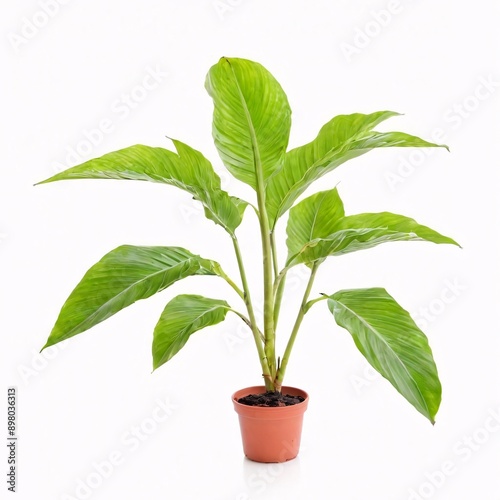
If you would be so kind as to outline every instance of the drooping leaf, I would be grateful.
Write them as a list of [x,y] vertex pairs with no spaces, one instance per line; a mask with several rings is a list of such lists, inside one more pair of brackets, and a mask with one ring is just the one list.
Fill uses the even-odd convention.
[[266,188],[266,203],[271,228],[274,228],[278,218],[291,208],[295,201],[313,182],[349,160],[364,154],[376,148],[391,147],[441,147],[417,137],[399,132],[380,133],[372,130],[378,123],[398,114],[390,111],[382,111],[366,115],[357,113],[349,115],[342,115],[335,117],[322,127],[318,135],[312,142],[291,150],[286,154],[283,168],[278,171],[269,181]]
[[[321,261],[330,256],[340,255],[360,250],[368,249],[387,242],[408,241],[426,241],[438,244],[451,244],[459,246],[456,241],[416,222],[414,219],[400,215],[387,212],[368,213],[346,216],[338,220],[331,235],[322,236],[327,232],[321,233],[322,227],[316,227],[316,238],[306,243],[297,253],[289,255],[287,266],[302,263],[309,265],[316,261]],[[300,221],[294,216],[294,225],[300,225]],[[307,199],[300,203],[307,202]],[[327,228],[328,232],[332,228]]]
[[437,370],[427,338],[414,322],[408,312],[401,307],[384,288],[369,288],[371,289],[344,290],[331,295],[328,300],[328,305],[338,325],[348,330],[351,334],[357,347],[372,366],[384,377],[421,413],[433,423],[441,401],[441,386],[438,376]]
[[226,167],[236,178],[258,190],[259,185],[263,187],[267,179],[281,167],[288,142],[291,122],[291,113],[287,98],[279,83],[262,65],[248,60],[235,58],[221,58],[219,62],[210,69],[206,81],[206,88],[214,102],[213,125],[213,137],[220,156]]
[[[248,203],[236,197],[229,196],[228,193],[220,188],[221,182],[219,177],[214,171],[210,162],[198,151],[177,140],[172,140],[175,146],[180,158],[182,166],[182,172],[189,184],[187,185],[193,186],[191,192],[197,200],[203,204],[206,217],[225,228],[230,234],[234,234],[235,229],[240,225],[243,215]],[[208,179],[207,173],[210,174],[211,179]]]
[[224,227],[231,235],[239,225],[247,202],[231,197],[221,189],[221,181],[208,160],[198,151],[177,140],[173,140],[178,154],[163,148],[137,145],[106,154],[102,157],[90,160],[80,165],[70,168],[43,181],[39,184],[61,180],[82,179],[103,179],[138,180],[162,183],[175,186],[186,191],[203,204],[207,217]]
[[223,321],[230,307],[228,303],[222,300],[212,299],[197,295],[179,295],[170,301],[166,306],[155,328],[152,348],[153,356],[153,367],[156,369],[171,359],[186,343],[192,334],[208,326],[214,325]]
[[104,256],[100,261],[90,268],[65,302],[44,348],[69,338],[87,330],[108,318],[138,300],[147,298],[163,290],[177,281],[191,275],[215,275],[218,264],[212,261],[204,259],[180,247],[147,247],[124,245],[113,250]]

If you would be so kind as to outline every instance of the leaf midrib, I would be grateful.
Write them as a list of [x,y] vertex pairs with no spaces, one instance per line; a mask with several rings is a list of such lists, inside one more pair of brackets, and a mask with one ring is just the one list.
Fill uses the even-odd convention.
[[238,93],[242,107],[244,111],[246,120],[249,128],[251,142],[254,159],[254,168],[257,191],[261,196],[262,194],[264,183],[262,166],[256,133],[252,118],[238,80],[233,67],[230,61],[226,59],[231,71]]
[[166,268],[158,271],[154,273],[148,275],[141,279],[130,284],[127,288],[123,290],[103,304],[96,310],[90,315],[76,325],[59,340],[64,340],[71,337],[74,331],[78,329],[81,325],[88,321],[93,319],[100,311],[118,298],[124,295],[131,289],[141,283],[158,275],[175,269],[180,266],[190,262],[191,260],[191,264],[198,263],[200,269],[201,265],[196,259],[190,258],[185,261],[177,263],[176,265],[170,268]]
[[[382,236],[388,236],[401,235],[401,239],[389,239],[389,240],[380,242],[379,244],[390,242],[394,242],[409,241],[404,237],[412,237],[413,234],[417,237],[410,241],[429,241],[413,232],[406,232],[395,230],[391,230],[387,227],[381,226],[370,228],[366,227],[354,228],[346,228],[338,230],[324,238],[316,238],[303,245],[301,249],[291,257],[290,256],[287,262],[288,264],[292,263],[296,258],[307,250],[316,246],[322,242],[331,242],[335,239],[332,237],[342,232],[355,231],[366,232],[360,234],[365,234],[372,231],[375,232],[379,230],[384,230],[388,232]],[[350,217],[351,216],[346,216],[339,220],[337,225],[339,226],[343,219]],[[332,254],[327,256],[335,256],[335,253]],[[374,242],[370,240],[365,243]],[[322,256],[319,260],[324,258]]]
[[415,388],[416,388],[422,402],[423,402],[428,415],[430,415],[430,411],[426,401],[421,392],[416,381],[410,373],[403,362],[383,337],[381,337],[377,330],[370,325],[365,319],[353,310],[337,299],[331,299],[336,302],[346,310],[356,317],[362,324],[368,328],[368,330],[372,331],[375,335],[382,343],[386,345],[389,350],[393,353],[395,357],[414,384]]

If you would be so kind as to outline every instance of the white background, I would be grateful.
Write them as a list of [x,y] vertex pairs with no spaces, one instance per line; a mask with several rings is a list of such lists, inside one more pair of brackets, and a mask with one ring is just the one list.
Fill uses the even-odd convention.
[[[498,319],[498,211],[499,63],[498,6],[491,0],[471,3],[448,0],[258,1],[70,0],[52,7],[50,20],[43,13],[41,0],[3,4],[0,23],[2,67],[0,220],[2,392],[12,384],[19,389],[19,469],[17,498],[25,500],[166,498],[214,500],[283,499],[395,500],[429,498],[445,500],[500,499],[499,453],[500,427],[489,415],[500,412]],[[228,272],[237,272],[229,241],[222,229],[208,222],[186,194],[167,186],[111,181],[66,182],[36,187],[32,184],[75,162],[68,151],[80,149],[82,160],[137,143],[170,147],[165,135],[179,139],[204,152],[222,172],[210,133],[212,103],[203,87],[207,69],[223,55],[259,60],[278,78],[288,95],[293,111],[292,148],[313,139],[320,126],[336,114],[390,109],[406,114],[378,127],[382,130],[403,130],[430,139],[439,128],[452,153],[439,149],[429,155],[407,150],[379,150],[352,161],[321,180],[306,194],[338,184],[348,213],[385,210],[408,215],[458,240],[464,248],[420,243],[397,243],[325,262],[313,291],[332,293],[341,288],[383,286],[426,328],[443,383],[443,402],[434,428],[385,381],[371,373],[347,332],[339,328],[322,302],[307,316],[290,362],[287,383],[307,390],[311,396],[299,459],[283,465],[261,465],[243,459],[237,420],[229,398],[234,390],[259,383],[259,366],[252,339],[235,317],[193,336],[181,354],[151,375],[151,332],[165,303],[177,293],[198,293],[239,303],[230,289],[213,278],[191,278],[146,301],[135,304],[94,329],[38,356],[65,299],[84,272],[105,253],[121,244],[178,245],[223,263]],[[255,220],[249,210],[239,232],[256,297],[260,296],[259,242]],[[298,270],[290,278],[279,332],[282,351],[304,284],[304,273]],[[222,173],[225,188],[238,196],[251,197],[249,189]],[[145,91],[138,88],[150,70],[157,72],[157,86]],[[158,424],[158,401],[169,401],[170,416]],[[112,469],[95,469],[111,457],[119,457]],[[143,441],[130,439],[135,426],[143,426]],[[132,106],[121,102],[125,94],[134,94]],[[1,397],[2,428],[5,424],[5,397]],[[105,120],[106,133],[92,133]]]

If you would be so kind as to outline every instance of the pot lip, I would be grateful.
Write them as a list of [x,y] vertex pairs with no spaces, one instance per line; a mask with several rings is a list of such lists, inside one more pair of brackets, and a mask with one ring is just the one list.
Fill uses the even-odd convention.
[[308,393],[304,390],[296,387],[290,386],[282,386],[282,391],[290,390],[297,391],[304,397],[304,401],[294,405],[281,407],[267,407],[251,406],[242,404],[237,401],[237,397],[241,397],[244,395],[239,393],[248,391],[247,394],[258,393],[258,391],[265,391],[265,386],[261,385],[262,386],[250,386],[236,391],[232,394],[231,398],[235,406],[236,407],[248,409],[252,409],[256,411],[271,412],[278,412],[289,411],[293,408],[297,408],[305,406],[307,407],[309,401],[309,397]]

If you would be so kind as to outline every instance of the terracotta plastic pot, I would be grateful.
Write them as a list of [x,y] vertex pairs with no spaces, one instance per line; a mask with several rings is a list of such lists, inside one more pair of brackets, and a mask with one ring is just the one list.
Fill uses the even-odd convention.
[[254,461],[266,463],[272,463],[285,462],[294,458],[298,455],[301,437],[303,417],[308,405],[308,395],[305,391],[291,387],[282,386],[282,393],[302,396],[305,400],[299,404],[283,407],[263,407],[249,406],[237,402],[239,398],[252,394],[266,393],[265,386],[253,386],[235,392],[232,397],[235,411],[238,412],[244,452],[247,458]]

